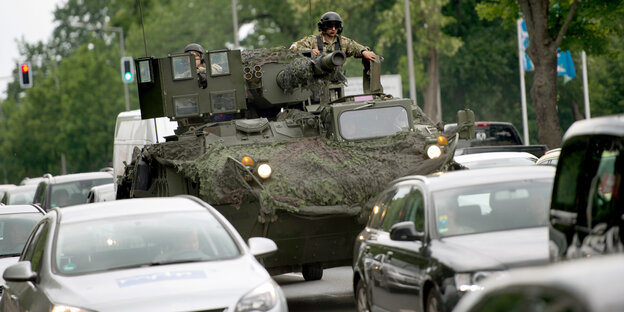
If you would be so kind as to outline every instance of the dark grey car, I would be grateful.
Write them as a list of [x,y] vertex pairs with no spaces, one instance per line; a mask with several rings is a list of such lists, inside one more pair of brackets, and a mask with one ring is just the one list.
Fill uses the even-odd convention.
[[624,311],[624,298],[621,285],[624,278],[624,255],[619,254],[568,261],[552,265],[533,268],[526,268],[512,271],[499,278],[486,281],[484,291],[470,294],[461,299],[453,311],[457,312],[487,312],[520,311],[542,312],[553,311],[586,312],[609,312]]
[[353,285],[359,311],[449,311],[464,293],[481,290],[481,281],[491,275],[516,267],[548,263],[549,259],[548,228],[548,205],[555,169],[551,167],[531,166],[459,171],[427,176],[411,176],[396,180],[379,196],[367,225],[356,240]]

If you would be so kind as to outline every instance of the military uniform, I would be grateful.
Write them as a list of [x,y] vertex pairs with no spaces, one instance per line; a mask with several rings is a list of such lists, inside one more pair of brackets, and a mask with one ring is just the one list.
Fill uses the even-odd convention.
[[[323,36],[321,31],[320,36],[322,43],[322,49],[319,49],[322,53],[329,53],[333,52],[336,46],[337,37],[340,39],[339,45],[341,51],[345,53],[347,57],[351,57],[362,58],[362,51],[371,51],[368,47],[362,45],[351,39],[341,35],[338,35],[333,38],[328,38],[327,36]],[[290,47],[290,49],[296,51],[318,49],[318,43],[317,35],[310,35],[294,43]]]

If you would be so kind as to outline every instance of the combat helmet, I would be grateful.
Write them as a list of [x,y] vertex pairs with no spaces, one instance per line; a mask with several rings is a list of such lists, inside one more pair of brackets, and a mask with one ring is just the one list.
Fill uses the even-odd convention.
[[343,29],[342,22],[342,20],[339,14],[335,12],[331,11],[323,14],[321,18],[317,24],[319,31],[324,31],[324,29],[332,27],[330,25],[334,23],[339,24],[336,28],[338,34],[341,34]]
[[204,51],[203,47],[200,45],[196,43],[190,43],[185,47],[184,52],[187,53],[190,51],[195,51],[200,53],[200,55],[203,55]]

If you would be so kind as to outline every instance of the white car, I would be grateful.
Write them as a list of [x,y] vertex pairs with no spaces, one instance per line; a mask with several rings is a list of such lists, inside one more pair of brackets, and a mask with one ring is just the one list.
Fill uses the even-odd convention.
[[256,258],[276,251],[278,246],[268,238],[253,237],[246,243],[227,220],[211,206],[192,196],[178,197],[133,199],[103,202],[52,209],[35,228],[25,247],[19,262],[7,268],[4,274],[7,286],[0,301],[0,310],[5,311],[201,311],[227,311],[232,312],[261,311],[276,312],[287,311],[286,299],[281,289]]
[[538,158],[532,154],[525,152],[488,152],[482,153],[459,155],[454,157],[455,162],[459,163],[464,167],[468,169],[489,168],[493,167],[514,166],[528,166],[535,165]]

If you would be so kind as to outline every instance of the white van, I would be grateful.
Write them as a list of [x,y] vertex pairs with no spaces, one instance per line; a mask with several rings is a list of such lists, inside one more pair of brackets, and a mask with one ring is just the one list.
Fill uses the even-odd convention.
[[146,119],[142,120],[140,110],[133,110],[131,111],[121,112],[117,117],[114,136],[113,163],[114,176],[116,180],[118,176],[123,175],[125,167],[123,162],[131,163],[133,150],[135,146],[141,148],[146,145],[164,142],[164,137],[169,136],[174,134],[174,130],[177,129],[177,122],[170,121],[169,118],[165,117]]

